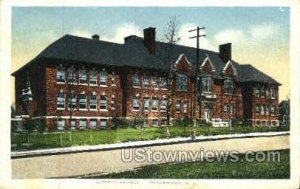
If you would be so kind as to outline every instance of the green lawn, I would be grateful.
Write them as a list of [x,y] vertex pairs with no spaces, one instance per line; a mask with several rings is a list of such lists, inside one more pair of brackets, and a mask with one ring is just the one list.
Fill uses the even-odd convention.
[[[52,133],[48,132],[40,133],[22,134],[12,133],[11,137],[12,151],[28,150],[53,148],[74,146],[83,145],[88,145],[107,144],[132,141],[151,140],[161,138],[187,137],[190,136],[193,129],[190,125],[189,127],[170,127],[170,136],[167,135],[167,127],[148,127],[145,129],[137,129],[133,128],[121,129],[111,129],[89,130],[79,130],[68,132],[69,131]],[[266,127],[256,127],[243,126],[245,127],[239,126],[241,127],[234,127],[230,130],[229,128],[198,127],[196,129],[196,135],[215,135],[222,134],[243,133],[258,132],[277,131],[281,131],[288,130],[288,127],[274,127],[270,128]]]
[[[266,161],[260,162],[245,162],[245,156],[242,154],[238,155],[242,161],[236,162],[195,162],[175,164],[165,163],[166,164],[153,165],[145,166],[133,171],[129,171],[118,173],[114,173],[106,175],[97,175],[97,174],[82,176],[78,178],[147,178],[151,179],[156,178],[164,179],[168,178],[177,179],[203,179],[232,178],[238,179],[239,178],[267,179],[286,179],[290,177],[290,171],[289,150],[280,150],[280,162],[270,162]],[[264,152],[265,154],[268,152]]]

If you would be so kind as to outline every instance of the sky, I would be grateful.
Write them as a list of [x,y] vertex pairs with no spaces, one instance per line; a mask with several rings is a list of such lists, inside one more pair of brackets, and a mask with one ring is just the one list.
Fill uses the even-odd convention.
[[[212,50],[218,52],[218,46],[223,43],[232,43],[232,59],[242,64],[250,64],[267,74],[281,83],[279,95],[280,100],[286,99],[289,94],[289,54],[290,10],[286,7],[13,7],[12,16],[12,72],[26,64],[50,44],[59,38],[66,34],[70,34],[89,38],[94,34],[100,35],[100,39],[120,43],[124,43],[124,37],[131,35],[136,35],[142,37],[144,28],[151,26],[156,28],[156,35],[157,40],[164,41],[164,33],[166,30],[168,22],[172,16],[176,16],[178,23],[178,35],[180,38],[179,44],[195,47],[197,42],[188,38],[195,34],[187,32],[197,26],[206,27],[202,34],[206,34],[206,37],[200,39],[200,48]],[[14,96],[14,84],[12,79],[12,93]]]

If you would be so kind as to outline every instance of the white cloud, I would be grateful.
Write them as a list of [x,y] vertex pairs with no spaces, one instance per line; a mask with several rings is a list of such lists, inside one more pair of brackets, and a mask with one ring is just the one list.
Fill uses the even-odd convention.
[[229,30],[226,30],[222,31],[215,35],[215,40],[218,44],[227,43],[237,43],[244,42],[246,37],[243,31],[241,30],[227,29]]
[[83,30],[75,30],[75,31],[71,33],[73,35],[87,38],[91,38],[91,37],[93,34],[91,32]]
[[272,23],[270,24],[265,23],[267,24],[252,26],[251,30],[250,30],[252,38],[257,39],[264,40],[268,39],[273,38],[279,33],[280,27]]
[[136,25],[132,23],[125,23],[116,29],[114,34],[113,37],[109,37],[104,35],[103,37],[100,37],[104,40],[110,41],[118,43],[122,43],[124,42],[124,38],[130,35],[134,35],[141,36],[143,35],[142,30],[141,28],[140,28]]

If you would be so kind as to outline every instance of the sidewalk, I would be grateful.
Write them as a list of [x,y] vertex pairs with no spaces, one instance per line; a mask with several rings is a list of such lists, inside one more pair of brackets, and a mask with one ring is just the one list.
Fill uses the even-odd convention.
[[125,148],[141,147],[150,146],[154,146],[184,143],[215,140],[221,140],[228,139],[243,138],[262,137],[288,135],[291,133],[288,131],[283,131],[281,132],[259,132],[255,133],[235,134],[218,135],[212,136],[198,136],[193,140],[189,137],[182,137],[166,139],[162,139],[143,141],[138,141],[121,143],[109,144],[105,144],[88,146],[79,146],[59,148],[47,149],[38,150],[34,150],[18,152],[11,152],[11,159],[39,156],[43,156],[60,154],[75,153],[95,151],[101,151],[118,149]]

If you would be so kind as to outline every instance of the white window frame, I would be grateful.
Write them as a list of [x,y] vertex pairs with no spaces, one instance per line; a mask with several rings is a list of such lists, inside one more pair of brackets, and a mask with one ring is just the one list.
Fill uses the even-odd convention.
[[59,66],[57,67],[56,82],[59,83],[65,83],[66,80],[65,79],[66,74],[65,69],[63,66]]
[[79,70],[79,84],[87,84],[87,71],[83,66],[83,68]]
[[183,104],[183,113],[188,113],[188,102],[186,99]]
[[188,88],[187,77],[185,74],[177,74],[176,81],[176,90],[178,91],[182,91],[186,92]]
[[100,73],[100,86],[107,86],[107,80],[108,76],[106,71],[104,70],[103,69]]
[[112,87],[113,86],[116,86],[116,81],[115,72],[112,72],[111,79],[112,84],[111,82]]
[[201,78],[201,92],[212,92],[212,84],[211,75],[207,74],[205,76],[204,74]]
[[[96,129],[97,127],[97,119],[90,119],[90,129]],[[95,123],[95,125],[92,125],[92,123]]]
[[76,84],[77,80],[77,76],[76,69],[74,67],[70,67],[68,70],[68,74],[67,83],[70,84]]
[[[107,119],[100,119],[100,127],[102,128],[106,128],[107,126]],[[105,124],[104,125],[104,123],[105,123]]]
[[143,109],[146,113],[147,112],[150,110],[150,98],[148,97],[144,97],[143,100]]
[[159,126],[159,120],[157,119],[152,119],[152,126],[156,127]]
[[[85,94],[80,94],[79,97],[79,109],[82,110],[87,110],[87,95]],[[84,107],[80,107],[83,105],[84,105]]]
[[138,96],[134,96],[136,97],[133,97],[133,111],[139,111],[140,109],[139,97]]
[[113,109],[114,111],[115,107],[115,96],[113,96],[111,97],[111,101],[110,105],[111,109]]
[[[65,96],[64,92],[58,92],[57,97],[57,109],[65,109]],[[62,107],[59,106],[62,105]],[[63,96],[60,96],[61,95]]]
[[[99,105],[100,111],[107,111],[107,96],[105,95],[100,95],[100,107]],[[106,108],[103,108],[104,107]]]
[[133,87],[135,88],[139,88],[141,86],[140,77],[136,72],[133,76],[132,74],[132,79]]
[[90,70],[89,75],[89,84],[92,86],[97,86],[97,71],[95,69],[91,69],[93,70]]
[[69,109],[75,110],[77,107],[77,96],[75,94],[71,94],[71,96],[69,98]]
[[157,89],[158,87],[158,78],[155,76],[153,76],[151,80],[151,84],[154,89]]
[[178,113],[182,112],[181,111],[181,100],[179,99],[177,100],[176,101],[175,108],[175,112]]
[[264,105],[262,104],[260,107],[260,115],[265,115]]
[[[70,125],[71,129],[74,130],[76,129],[76,120],[74,119],[72,119]],[[73,123],[74,123],[74,124],[73,125]]]
[[157,97],[153,97],[152,100],[152,104],[151,111],[156,112],[158,112],[159,103],[159,99]]
[[[92,110],[97,110],[97,95],[93,94],[91,95],[90,96],[89,109]],[[92,97],[95,97],[95,99],[92,99]]]
[[260,115],[261,111],[260,109],[260,105],[258,103],[255,107],[255,111],[256,115]]
[[61,120],[57,120],[57,130],[61,131],[64,130],[65,130],[65,120],[63,119]]
[[164,77],[160,77],[160,88],[164,90],[166,90],[168,85],[168,81],[167,78]]
[[166,98],[162,98],[160,105],[160,112],[166,112],[167,110],[167,99]]
[[234,90],[233,87],[234,89],[233,82],[232,78],[226,78],[224,82],[224,91],[226,95],[232,95]]
[[149,88],[150,83],[149,80],[150,82],[150,77],[146,75],[144,75],[143,78],[143,88]]
[[85,119],[80,119],[79,124],[81,130],[87,129],[87,120]]

